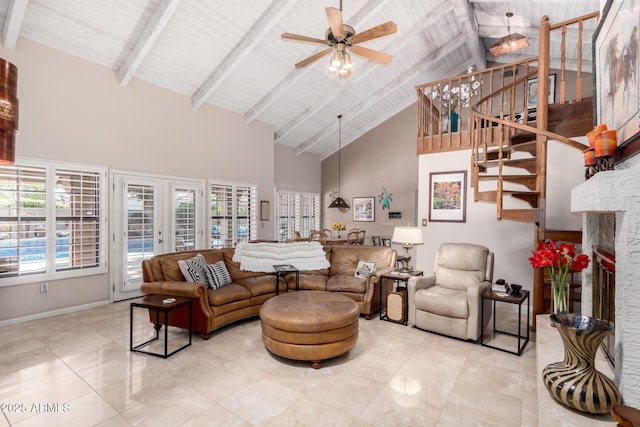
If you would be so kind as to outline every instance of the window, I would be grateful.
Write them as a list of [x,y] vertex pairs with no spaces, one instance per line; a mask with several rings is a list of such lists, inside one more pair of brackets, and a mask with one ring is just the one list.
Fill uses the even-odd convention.
[[296,230],[304,237],[309,237],[310,231],[320,229],[320,193],[306,193],[277,191],[277,200],[278,236],[280,241],[294,238]]
[[210,248],[234,247],[235,243],[248,241],[257,238],[257,215],[259,210],[257,200],[257,187],[250,185],[211,182],[209,186],[211,240],[210,241]]
[[16,164],[0,166],[0,278],[41,274],[53,278],[77,271],[70,275],[92,274],[104,272],[106,264],[105,254],[106,248],[103,193],[106,178],[104,169],[87,166],[63,164],[50,162],[27,161]]

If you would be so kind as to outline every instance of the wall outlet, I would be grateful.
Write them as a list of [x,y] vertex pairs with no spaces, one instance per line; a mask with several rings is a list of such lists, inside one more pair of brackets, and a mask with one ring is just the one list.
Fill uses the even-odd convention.
[[422,226],[425,227],[427,226],[427,219],[422,219]]
[[41,283],[40,288],[40,293],[47,293],[49,289],[49,287],[48,283]]

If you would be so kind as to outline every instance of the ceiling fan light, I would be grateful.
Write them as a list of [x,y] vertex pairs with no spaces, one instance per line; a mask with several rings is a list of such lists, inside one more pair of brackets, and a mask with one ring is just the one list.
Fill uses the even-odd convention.
[[334,73],[338,71],[338,68],[336,67],[332,64],[330,64],[328,68],[328,70],[330,73]]
[[332,55],[331,60],[331,65],[337,68],[338,68],[342,66],[342,62],[340,52],[339,52],[336,50],[335,50]]
[[349,53],[345,53],[344,56],[343,68],[346,69],[352,69],[352,66],[351,57]]

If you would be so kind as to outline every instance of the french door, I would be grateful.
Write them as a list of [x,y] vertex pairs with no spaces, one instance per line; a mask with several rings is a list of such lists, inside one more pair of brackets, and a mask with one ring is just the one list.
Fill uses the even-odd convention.
[[140,295],[140,287],[143,281],[141,265],[143,260],[148,259],[157,254],[201,248],[204,246],[203,219],[202,210],[203,186],[202,182],[116,172],[112,174],[113,190],[113,199],[112,208],[113,228],[111,250],[111,271],[113,300],[118,301],[135,297]]

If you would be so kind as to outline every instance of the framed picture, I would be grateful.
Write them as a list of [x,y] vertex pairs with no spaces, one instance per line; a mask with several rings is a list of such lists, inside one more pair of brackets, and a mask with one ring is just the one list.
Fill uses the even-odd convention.
[[466,222],[466,171],[457,171],[453,172],[444,172],[430,173],[429,196],[429,220],[433,222]]
[[[538,97],[538,78],[534,79],[529,79],[527,83],[527,108],[533,108],[537,107]],[[549,75],[548,96],[548,103],[551,104],[555,102],[555,81],[556,75],[554,74]]]
[[353,221],[358,221],[371,222],[375,221],[375,197],[353,197]]
[[640,57],[639,48],[640,38],[638,20],[638,2],[633,0],[608,0],[605,5],[600,22],[593,36],[593,64],[595,124],[604,123],[610,129],[616,129],[618,146],[638,140],[640,136],[640,119],[639,115],[640,105],[639,95],[640,87]]
[[264,201],[260,201],[260,220],[263,221],[269,221],[269,201],[263,200]]

